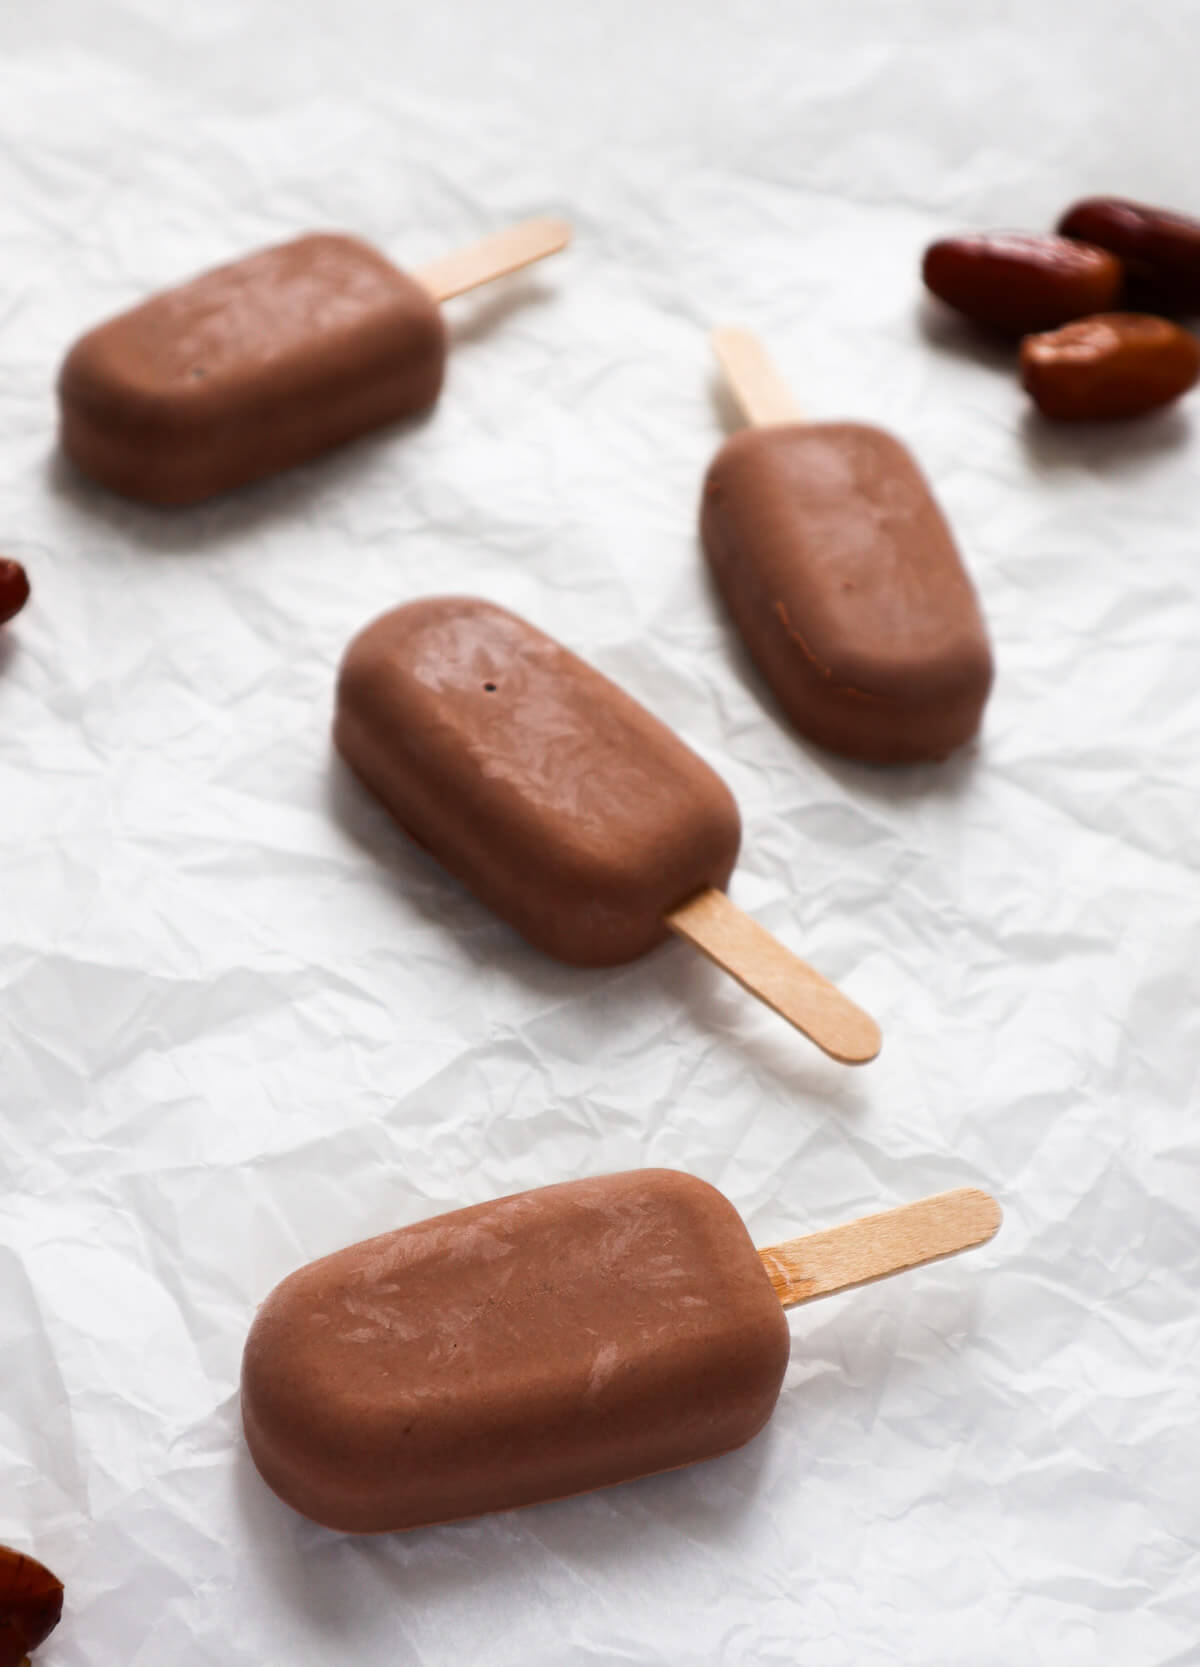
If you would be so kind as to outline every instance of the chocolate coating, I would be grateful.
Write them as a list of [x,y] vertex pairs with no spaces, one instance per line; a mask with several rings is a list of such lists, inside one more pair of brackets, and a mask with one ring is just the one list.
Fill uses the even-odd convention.
[[773,1411],[788,1359],[789,1333],[782,1309],[739,1215],[721,1194],[701,1180],[671,1170],[644,1170],[550,1186],[461,1210],[375,1238],[311,1264],[283,1281],[262,1305],[248,1338],[243,1365],[242,1406],[247,1443],[263,1478],[286,1503],[325,1526],[356,1533],[399,1530],[556,1499],[713,1457],[753,1438]]
[[712,573],[748,649],[794,726],[807,738],[848,757],[881,764],[939,759],[975,735],[992,682],[992,654],[978,603],[948,527],[915,462],[900,442],[874,427],[842,423],[774,426],[740,431],[725,444],[709,469],[702,500],[701,533]]
[[338,685],[334,738],[341,755],[410,835],[530,943],[561,960],[580,965],[613,965],[642,955],[665,937],[664,915],[706,887],[724,887],[737,856],[741,827],[736,804],[722,781],[663,724],[596,670],[520,618],[485,601],[453,597],[417,601],[384,615],[360,634],[345,653]]
[[158,295],[89,332],[71,348],[59,374],[61,442],[66,454],[90,477],[127,496],[164,506],[190,503],[304,462],[349,439],[432,405],[442,385],[446,337],[438,307],[428,293],[367,244],[351,237],[323,232],[265,249]]

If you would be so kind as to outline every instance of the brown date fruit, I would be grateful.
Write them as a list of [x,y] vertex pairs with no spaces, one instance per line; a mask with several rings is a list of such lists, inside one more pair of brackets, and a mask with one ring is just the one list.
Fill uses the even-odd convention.
[[1075,203],[1059,221],[1059,233],[1112,251],[1126,263],[1131,296],[1155,298],[1155,303],[1179,312],[1200,312],[1200,220],[1124,199],[1097,196]]
[[1200,373],[1200,343],[1189,333],[1166,319],[1134,313],[1108,313],[1076,321],[1052,332],[1028,336],[1020,346],[1022,383],[1044,415],[1059,421],[1110,420],[1139,416],[1173,401],[1195,384]]
[[64,1587],[49,1570],[33,1559],[8,1548],[0,1547],[0,1667],[21,1667],[27,1656],[41,1644],[59,1622],[63,1606]]
[[966,235],[937,241],[926,250],[922,271],[924,283],[937,297],[977,323],[1014,335],[1051,328],[1072,319],[1109,308],[1116,304],[1123,284],[1121,263],[1109,252],[1067,238],[1043,234],[992,233]]
[[0,557],[0,626],[8,622],[23,608],[30,596],[30,585],[23,566],[18,561]]

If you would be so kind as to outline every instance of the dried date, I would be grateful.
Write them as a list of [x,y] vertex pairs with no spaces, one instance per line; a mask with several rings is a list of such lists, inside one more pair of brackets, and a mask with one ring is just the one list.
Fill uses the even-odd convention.
[[30,596],[30,586],[25,570],[20,563],[9,558],[0,558],[0,625],[8,622],[23,608]]
[[922,271],[925,284],[938,298],[977,323],[1014,335],[1047,329],[1085,315],[1109,309],[1118,302],[1122,281],[1121,262],[1110,252],[1059,236],[1010,233],[957,236],[933,243],[925,253]]
[[1020,348],[1022,383],[1044,415],[1059,421],[1112,420],[1142,415],[1173,401],[1195,384],[1200,373],[1200,344],[1191,334],[1167,320],[1143,314],[1110,313],[1076,321],[1055,331],[1026,337]]
[[62,1585],[48,1569],[32,1558],[5,1547],[0,1547],[0,1667],[21,1667],[27,1656],[41,1644],[59,1622],[62,1613],[64,1590]]
[[1116,197],[1093,197],[1075,203],[1059,221],[1059,233],[1108,250],[1126,262],[1130,295],[1139,298],[1153,296],[1155,304],[1173,312],[1200,312],[1200,220],[1164,209]]

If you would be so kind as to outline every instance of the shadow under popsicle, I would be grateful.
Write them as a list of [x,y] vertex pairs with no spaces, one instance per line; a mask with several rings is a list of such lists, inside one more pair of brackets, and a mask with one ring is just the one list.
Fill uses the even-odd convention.
[[[864,1325],[852,1302],[821,1316],[821,1356],[842,1338],[852,1347],[853,1383],[837,1367],[803,1375],[805,1346],[802,1336],[793,1337],[793,1366],[771,1423],[742,1449],[693,1465],[565,1499],[441,1526],[368,1536],[345,1535],[310,1524],[275,1497],[258,1475],[243,1444],[235,1455],[234,1504],[252,1560],[248,1580],[271,1589],[277,1602],[320,1637],[353,1654],[357,1638],[378,1637],[378,1616],[371,1603],[381,1584],[409,1611],[416,1605],[425,1624],[435,1625],[438,1606],[471,1596],[485,1603],[526,1583],[542,1591],[552,1579],[568,1584],[574,1603],[591,1593],[610,1591],[618,1580],[620,1601],[636,1601],[640,1592],[662,1606],[665,1579],[681,1554],[694,1574],[707,1559],[722,1571],[766,1510],[777,1515],[781,1486],[799,1496],[805,1477],[781,1475],[789,1451],[812,1429],[821,1431],[820,1463],[837,1465],[840,1451],[828,1443],[831,1420],[848,1399],[863,1406],[861,1417],[832,1427],[854,1445],[844,1462],[861,1463],[862,1431],[883,1392],[903,1406],[911,1403],[910,1385],[928,1384],[930,1360],[945,1348],[937,1332],[916,1326],[900,1351],[894,1326]],[[960,1319],[944,1331],[962,1329],[979,1293],[968,1284],[957,1305]],[[800,1573],[793,1546],[787,1579]],[[930,1295],[931,1304],[945,1305],[945,1291]],[[916,1292],[907,1299],[910,1311],[922,1301]]]
[[473,303],[458,302],[455,314],[447,319],[447,332],[451,349],[450,367],[452,371],[454,349],[487,337],[500,326],[532,305],[546,303],[555,298],[555,289],[543,279],[528,273],[514,276],[479,293]]
[[263,525],[274,521],[303,523],[323,498],[358,493],[391,447],[403,445],[407,436],[427,426],[435,417],[432,409],[349,442],[308,463],[193,505],[168,507],[143,504],[90,480],[57,447],[46,460],[46,482],[51,493],[79,515],[90,529],[98,524],[121,536],[133,549],[155,557],[208,554],[248,543]]
[[[506,976],[513,976],[550,1005],[578,998],[594,1007],[600,1001],[612,1026],[624,1029],[653,1000],[685,1007],[697,1026],[713,1035],[731,1037],[752,1068],[778,1080],[787,1092],[777,1109],[792,1124],[798,1095],[811,1095],[827,1111],[850,1118],[867,1110],[867,1092],[853,1073],[815,1049],[806,1049],[791,1030],[771,1023],[754,1033],[743,1027],[745,1013],[757,1007],[728,977],[672,939],[633,962],[609,968],[584,968],[560,962],[530,946],[405,833],[360,782],[331,745],[324,781],[325,803],[335,824],[371,859],[374,874],[405,911],[454,936],[461,950]],[[398,908],[396,919],[397,950],[401,945],[405,919]]]
[[640,1579],[655,1589],[675,1547],[705,1545],[718,1559],[760,1507],[758,1496],[779,1438],[770,1426],[744,1447],[708,1461],[585,1494],[449,1524],[367,1536],[343,1534],[306,1521],[274,1495],[259,1476],[244,1444],[239,1441],[234,1468],[234,1503],[254,1558],[252,1582],[273,1588],[277,1601],[302,1619],[307,1628],[344,1648],[375,1631],[361,1619],[372,1612],[359,1582],[381,1575],[405,1605],[420,1604],[424,1612],[476,1589],[482,1595],[511,1589],[515,1581],[541,1583],[574,1565],[600,1588],[613,1579]]

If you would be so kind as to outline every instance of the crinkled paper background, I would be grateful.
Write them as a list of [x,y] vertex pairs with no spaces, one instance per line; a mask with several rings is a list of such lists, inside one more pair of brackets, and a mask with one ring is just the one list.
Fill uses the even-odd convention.
[[[1200,1662],[1196,1094],[1200,1035],[1200,400],[1127,429],[1055,432],[1030,418],[1008,361],[920,303],[922,245],[959,226],[1046,226],[1075,195],[1115,190],[1196,210],[1197,7],[1189,4],[684,3],[301,0],[44,0],[0,13],[0,546],[28,563],[36,599],[0,645],[0,1174],[0,1539],[34,1548],[66,1578],[70,1609],[43,1667],[523,1667],[631,1663],[804,1667],[1153,1667]],[[239,1444],[238,1357],[256,1302],[296,1264],[372,1232],[528,1184],[646,1163],[685,1166],[723,1187],[762,1242],[960,1183],[996,1190],[1007,1225],[985,1252],[793,1314],[794,1364],[770,1430],[747,1450],[693,1470],[509,1517],[361,1542],[316,1530],[267,1495]],[[328,726],[337,657],[358,626],[404,597],[470,591],[507,603],[583,651],[682,732],[732,783],[746,824],[734,896],[881,1017],[884,1055],[858,1074],[833,1066],[680,944],[615,973],[568,972],[526,949],[412,849],[330,758]],[[167,281],[313,225],[353,228],[414,265],[512,219],[549,209],[575,217],[575,248],[535,273],[452,304],[452,372],[436,413],[290,476],[187,513],[152,513],[87,486],[56,459],[52,378],[77,332]],[[810,413],[880,421],[915,447],[956,527],[990,616],[1000,671],[981,746],[941,767],[881,774],[819,755],[785,731],[712,598],[693,531],[699,479],[727,424],[704,334],[722,320],[761,330]]]

